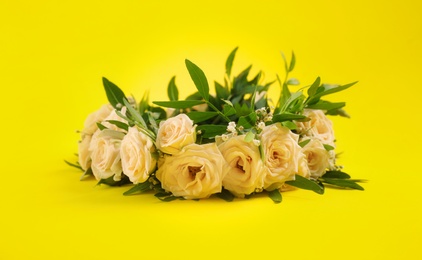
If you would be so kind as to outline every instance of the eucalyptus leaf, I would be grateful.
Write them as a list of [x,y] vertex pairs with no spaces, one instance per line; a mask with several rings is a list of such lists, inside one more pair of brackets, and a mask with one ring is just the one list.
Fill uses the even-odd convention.
[[122,194],[126,196],[129,195],[139,194],[147,191],[152,190],[152,185],[150,181],[149,180],[145,181],[145,182],[134,185],[132,188]]
[[324,187],[314,181],[301,176],[296,174],[295,176],[295,180],[291,181],[286,181],[286,184],[299,188],[309,190],[311,190],[319,194],[324,194]]
[[273,202],[277,204],[282,202],[282,196],[279,190],[277,189],[273,190],[268,192],[268,196],[273,200]]
[[186,59],[185,62],[186,66],[191,77],[198,91],[202,97],[203,98],[208,101],[209,99],[209,87],[207,79],[203,71],[196,65],[190,61]]
[[229,55],[226,61],[225,68],[226,66],[226,72],[227,76],[229,76],[230,78],[233,63],[236,53],[238,49],[238,47],[236,47]]
[[351,177],[350,175],[344,172],[340,171],[328,171],[321,177],[325,179],[328,178],[346,179],[350,179]]
[[176,76],[173,76],[168,85],[167,92],[168,92],[168,96],[171,102],[172,101],[177,101],[179,99],[179,95],[177,85],[176,87],[175,80]]
[[363,191],[365,189],[354,181],[345,179],[328,179],[324,178],[323,177],[322,182],[339,187],[345,188],[349,188]]
[[200,105],[205,103],[205,101],[201,100],[180,100],[178,101],[154,101],[153,104],[164,107],[180,109],[190,108],[197,105]]
[[108,78],[103,77],[102,79],[104,88],[109,102],[114,108],[118,109],[122,108],[117,104],[123,105],[123,100],[126,99],[126,98],[122,90],[116,85],[107,79]]
[[206,112],[193,111],[186,114],[190,119],[194,121],[194,123],[197,123],[205,121],[218,115],[218,114],[219,113],[210,111],[211,112],[206,111]]

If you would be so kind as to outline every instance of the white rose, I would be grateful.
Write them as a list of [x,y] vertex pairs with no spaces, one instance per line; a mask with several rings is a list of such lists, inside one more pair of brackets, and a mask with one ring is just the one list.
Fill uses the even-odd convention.
[[84,123],[84,128],[82,132],[82,140],[84,137],[84,135],[93,135],[98,128],[96,123],[101,122],[107,117],[108,117],[113,110],[113,108],[110,104],[106,104],[106,105],[101,106],[101,108],[93,113],[89,114]]
[[131,127],[126,135],[121,142],[120,153],[122,165],[123,173],[129,177],[130,181],[136,184],[145,182],[148,178],[150,173],[155,169],[156,165],[156,158],[151,154],[155,152],[155,148],[153,143],[151,139],[143,133],[139,131],[136,127]]
[[[114,181],[118,181],[121,179],[122,169],[120,157],[120,149],[121,139],[124,136],[117,136],[116,137],[117,133],[123,135],[123,133],[117,132],[112,130],[97,130],[94,134],[90,143],[89,151],[91,154],[92,163],[91,161],[91,168],[96,179],[98,180],[102,179],[106,179],[113,176]],[[112,135],[108,133],[111,132],[110,131],[116,133]]]
[[245,135],[238,136],[233,136],[218,146],[229,166],[229,168],[226,176],[223,180],[223,186],[228,190],[238,197],[242,197],[258,190],[262,190],[263,186],[264,174],[265,173],[262,160],[261,161],[259,148],[252,142],[244,142]]
[[84,171],[88,170],[91,166],[91,153],[89,150],[90,145],[92,137],[91,135],[85,135],[81,141],[79,141],[78,148],[78,158],[79,164]]
[[[101,121],[101,124],[109,129],[121,132],[125,131],[114,124],[107,122],[108,121],[118,121],[127,124],[128,122],[117,114],[116,111],[117,110],[112,110],[106,118],[105,117],[103,121]],[[127,108],[125,107],[123,107],[120,111],[120,112],[122,115],[126,115]]]
[[311,176],[316,179],[322,176],[330,165],[330,153],[324,148],[323,144],[320,140],[316,139],[311,139],[311,141],[303,147],[303,152],[306,157]]
[[265,127],[260,135],[263,147],[265,158],[265,165],[267,172],[264,182],[265,182],[264,188],[268,190],[276,189],[282,186],[285,181],[294,180],[295,174],[299,173],[299,163],[304,156],[298,143],[299,136],[291,132],[288,128],[283,126],[279,122]]
[[156,177],[161,181],[162,188],[176,196],[181,196],[187,199],[193,199],[206,198],[215,193],[221,192],[222,188],[222,181],[227,167],[224,159],[217,147],[215,143],[211,143],[203,145],[193,144],[185,146],[179,153],[172,155],[165,155],[159,162],[159,167],[156,173]]
[[187,115],[183,114],[178,115],[161,122],[160,123],[157,136],[156,144],[158,149],[165,153],[169,154],[173,154],[177,153],[185,146],[196,142],[196,126],[193,126],[193,122]]
[[310,118],[310,121],[304,122],[295,122],[298,128],[298,132],[306,136],[311,137],[317,138],[322,141],[322,143],[330,145],[335,147],[334,141],[335,139],[332,122],[324,113],[322,110],[304,109],[304,115]]

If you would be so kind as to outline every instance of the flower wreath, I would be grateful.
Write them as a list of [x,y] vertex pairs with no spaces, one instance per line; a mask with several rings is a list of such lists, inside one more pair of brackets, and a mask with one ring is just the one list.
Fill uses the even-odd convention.
[[[189,60],[185,60],[186,67],[198,91],[180,101],[174,76],[167,87],[169,101],[155,101],[150,104],[146,94],[139,103],[133,98],[127,97],[120,88],[104,77],[103,83],[109,103],[87,117],[82,130],[77,163],[67,163],[84,171],[81,179],[93,175],[98,183],[112,186],[133,185],[124,195],[135,194],[153,190],[156,197],[164,201],[179,199],[203,199],[214,195],[231,202],[235,197],[246,198],[265,191],[274,202],[279,203],[282,199],[281,192],[295,188],[307,189],[323,195],[326,185],[350,189],[364,190],[359,184],[362,180],[353,179],[336,164],[335,141],[332,123],[326,115],[349,116],[343,109],[345,102],[329,102],[323,97],[347,89],[355,84],[338,85],[322,84],[319,77],[310,85],[293,92],[289,88],[300,84],[298,80],[289,76],[295,66],[296,60],[293,52],[289,63],[284,55],[285,77],[269,83],[262,83],[262,71],[249,80],[251,65],[234,78],[231,73],[237,47],[227,58],[224,84],[215,83],[215,95],[210,94],[208,81],[203,71]],[[281,85],[281,94],[274,104],[267,94],[269,88],[275,81]]]

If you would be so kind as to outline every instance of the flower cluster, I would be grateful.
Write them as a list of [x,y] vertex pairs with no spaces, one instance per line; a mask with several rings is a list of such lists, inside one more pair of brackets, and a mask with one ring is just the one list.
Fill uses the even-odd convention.
[[252,80],[248,79],[251,66],[235,77],[231,77],[231,69],[237,48],[230,53],[226,63],[225,85],[215,83],[215,95],[210,94],[208,82],[202,70],[187,59],[186,66],[197,89],[195,93],[184,100],[179,100],[175,77],[171,80],[167,89],[170,101],[156,101],[150,105],[146,96],[138,103],[131,98],[127,98],[121,89],[103,77],[103,83],[110,104],[104,105],[86,118],[79,145],[78,164],[70,164],[83,170],[84,176],[93,175],[101,184],[116,185],[133,184],[125,194],[131,194],[154,190],[156,197],[166,201],[177,199],[203,199],[214,195],[230,201],[235,197],[242,198],[266,191],[274,202],[281,202],[281,192],[294,188],[308,189],[322,194],[326,185],[362,190],[361,186],[336,164],[335,141],[333,126],[327,115],[348,116],[343,109],[345,102],[334,103],[321,99],[325,96],[351,87],[354,83],[343,85],[333,85],[321,84],[319,77],[307,89],[306,96],[303,88],[293,93],[290,89],[299,83],[298,79],[288,77],[295,65],[295,55],[289,63],[285,58],[285,81],[278,80],[281,86],[281,94],[274,105],[266,92],[273,83],[261,83],[261,71]]

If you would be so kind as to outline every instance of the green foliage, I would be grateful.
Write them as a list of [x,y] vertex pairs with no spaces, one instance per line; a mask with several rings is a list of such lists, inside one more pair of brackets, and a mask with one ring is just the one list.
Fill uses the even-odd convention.
[[103,85],[108,99],[111,105],[116,109],[120,109],[123,104],[123,100],[127,99],[124,94],[122,90],[116,85],[104,77],[102,79],[103,81]]
[[324,194],[324,186],[316,181],[312,180],[306,178],[296,174],[295,176],[295,180],[291,181],[286,181],[286,184],[299,188],[313,191],[319,194]]
[[282,202],[282,196],[279,190],[277,189],[273,190],[268,192],[268,196],[273,200],[273,202],[277,204]]

